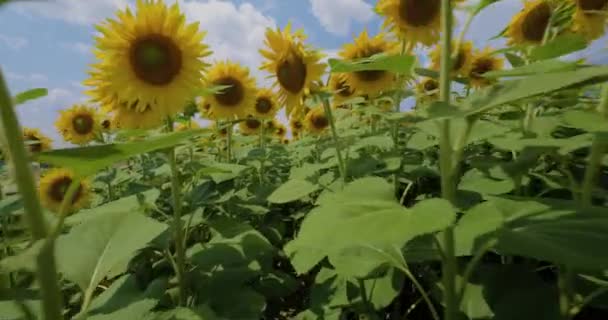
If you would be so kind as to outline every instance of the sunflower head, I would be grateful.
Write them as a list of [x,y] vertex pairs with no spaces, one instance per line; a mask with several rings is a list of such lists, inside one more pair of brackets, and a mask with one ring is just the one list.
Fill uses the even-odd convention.
[[[350,89],[355,91],[360,95],[376,95],[383,91],[391,88],[396,85],[395,78],[395,74],[387,71],[379,70],[366,70],[346,73],[344,77],[345,83]],[[353,43],[345,44],[339,54],[344,60],[353,60],[367,58],[377,54],[385,53],[387,54],[395,52],[397,48],[397,43],[386,40],[384,34],[379,34],[373,37],[369,37],[367,31],[364,30],[357,38],[355,38]]]
[[255,116],[262,119],[272,119],[275,115],[279,108],[278,103],[272,90],[268,89],[261,89],[257,91],[257,92],[253,109]]
[[293,135],[299,135],[304,128],[303,118],[293,117],[291,117],[289,123],[291,130]]
[[483,50],[475,52],[473,56],[472,66],[469,75],[469,80],[472,87],[478,88],[490,85],[495,82],[491,79],[486,78],[482,75],[490,71],[501,70],[504,64],[504,60],[493,55],[492,54],[492,49],[488,47]]
[[255,101],[256,90],[255,85],[255,80],[250,76],[249,69],[236,63],[228,61],[221,61],[212,66],[207,75],[207,84],[211,86],[225,86],[225,88],[214,94],[206,99],[210,106],[209,113],[214,119],[231,119],[244,117],[252,113],[251,109]]
[[508,43],[512,45],[533,44],[540,44],[543,40],[545,33],[550,21],[553,10],[553,8],[550,0],[535,0],[525,2],[523,9],[513,17],[506,30],[505,34],[509,39]]
[[[54,168],[45,173],[40,180],[39,185],[39,196],[44,207],[55,212],[59,212],[63,200],[72,182],[75,178],[74,174],[71,170]],[[84,180],[80,180],[78,188],[73,197],[71,205],[68,209],[68,213],[72,213],[88,205],[90,200],[90,185],[88,181],[83,179]]]
[[396,33],[401,39],[405,39],[413,44],[421,44],[430,46],[438,42],[439,38],[441,24],[440,20],[441,0],[379,0],[376,6],[376,11],[385,18],[383,26]]
[[310,48],[302,44],[305,38],[302,31],[291,32],[291,26],[288,24],[284,30],[277,29],[275,30],[269,28],[266,32],[265,48],[259,51],[266,60],[260,68],[270,73],[271,77],[275,79],[275,86],[278,87],[279,102],[287,107],[287,114],[290,114],[292,109],[298,104],[305,93],[315,82],[320,80],[325,70],[326,66],[321,60],[323,56],[317,51]]
[[348,85],[347,80],[347,75],[340,73],[335,73],[330,76],[328,87],[329,85],[329,90],[333,92],[333,104],[340,105],[344,102],[356,96],[355,90]]
[[288,145],[290,143],[290,139],[286,138],[282,138],[284,139],[281,139],[281,143],[285,145]]
[[575,4],[575,12],[572,19],[572,32],[583,35],[587,40],[591,41],[600,38],[605,34],[606,24],[608,16],[608,0],[569,0]]
[[34,154],[46,151],[51,149],[52,140],[48,137],[42,133],[41,133],[39,129],[33,128],[27,128],[23,127],[23,139],[26,144],[26,146],[31,153]]
[[249,116],[244,120],[239,123],[239,127],[240,131],[243,135],[248,135],[259,134],[261,130],[263,127],[263,122],[258,119],[252,116]]
[[96,109],[82,105],[74,105],[72,108],[60,111],[60,114],[55,124],[58,131],[63,136],[64,140],[75,144],[82,145],[86,144],[94,140],[102,129],[100,116]]
[[[452,68],[451,72],[453,76],[454,75],[467,76],[470,70],[472,62],[473,47],[473,43],[471,41],[467,41],[460,44],[458,51],[452,63]],[[430,53],[431,59],[431,65],[432,69],[439,70],[440,68],[441,48],[438,44]],[[455,44],[453,44],[452,47],[453,53],[455,50]]]
[[197,129],[200,128],[200,125],[196,122],[192,120],[187,120],[189,121],[181,122],[177,123],[174,129],[174,130],[178,132],[185,131],[193,129]]
[[213,137],[216,138],[222,138],[222,139],[227,137],[229,132],[232,128],[231,126],[226,126],[221,124],[217,122],[214,122],[210,127],[213,133]]
[[428,77],[424,77],[418,82],[416,86],[416,94],[418,102],[425,104],[437,100],[439,96],[439,81],[436,79]]
[[151,105],[146,106],[142,109],[140,105],[136,103],[129,105],[124,102],[116,105],[120,105],[113,114],[112,122],[117,129],[151,129],[156,128],[162,125],[168,114],[164,112],[160,112],[159,107]]
[[319,106],[310,110],[306,115],[304,119],[304,125],[308,132],[314,135],[318,135],[324,133],[327,128],[328,128],[329,124],[329,120],[326,115],[324,108]]
[[278,138],[280,139],[284,138],[287,132],[287,129],[285,125],[281,123],[277,123],[273,132],[273,135]]
[[[198,23],[186,24],[185,16],[180,10],[177,3],[169,7],[162,1],[137,0],[134,13],[128,9],[116,12],[116,19],[109,19],[96,27],[102,35],[95,38],[95,52],[96,61],[93,65],[85,84],[94,88],[89,93],[95,101],[105,103],[108,94],[115,96],[117,100],[130,104],[136,102],[142,106],[157,106],[162,110],[171,114],[179,112],[195,94],[200,85],[203,70],[206,66],[201,59],[211,54],[206,45],[201,42],[205,34],[199,31]],[[156,112],[160,109],[153,108],[148,112]]]

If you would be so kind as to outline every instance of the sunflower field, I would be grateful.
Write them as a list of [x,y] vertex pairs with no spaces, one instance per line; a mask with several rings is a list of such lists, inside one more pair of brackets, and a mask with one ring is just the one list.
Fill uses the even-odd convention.
[[[336,59],[325,60],[321,50],[310,45],[303,31],[287,26],[267,30],[258,52],[265,61],[259,66],[275,84],[269,88],[259,87],[249,68],[230,60],[210,61],[212,52],[198,23],[187,23],[179,5],[158,0],[138,0],[133,7],[120,10],[100,24],[85,85],[90,102],[63,109],[54,123],[60,136],[75,147],[59,148],[37,128],[21,127],[15,110],[23,103],[47,95],[43,87],[11,95],[0,71],[0,102],[2,159],[0,188],[0,320],[35,319],[145,320],[296,319],[568,320],[608,319],[608,67],[569,57],[605,35],[608,19],[608,0],[529,0],[496,37],[507,39],[505,48],[477,47],[468,38],[469,27],[477,15],[498,0],[377,0],[373,8],[384,21],[382,33],[361,32],[342,48]],[[429,49],[429,63],[420,64],[415,50]],[[415,99],[415,108],[403,112],[400,107],[404,99]],[[196,115],[211,121],[207,128],[193,120]]]

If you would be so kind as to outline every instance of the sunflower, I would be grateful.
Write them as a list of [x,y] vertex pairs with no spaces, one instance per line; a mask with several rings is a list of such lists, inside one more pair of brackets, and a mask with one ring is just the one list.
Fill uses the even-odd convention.
[[55,124],[56,128],[63,137],[65,141],[80,145],[84,145],[94,140],[102,130],[100,117],[96,109],[82,105],[74,105],[72,108],[60,111],[60,115]]
[[385,17],[383,27],[389,29],[397,34],[401,39],[405,39],[413,44],[422,44],[426,46],[430,46],[438,42],[440,34],[441,22],[440,16],[441,4],[441,0],[379,0],[376,6],[376,11],[381,15]]
[[125,102],[121,103],[122,107],[116,109],[113,115],[112,121],[117,129],[151,129],[162,125],[165,118],[164,114],[157,112],[157,108],[149,106],[142,111],[138,111],[136,107],[128,108]]
[[181,131],[185,131],[193,129],[197,129],[200,128],[200,125],[196,122],[192,120],[190,120],[186,122],[181,122],[177,124],[174,128],[174,131],[181,132]]
[[281,139],[281,143],[285,145],[288,145],[290,143],[290,139],[286,138],[282,138],[284,139]]
[[274,117],[278,110],[278,104],[274,96],[274,93],[269,89],[259,89],[256,95],[256,99],[254,105],[254,114],[257,118],[264,119],[270,119]]
[[483,77],[484,74],[488,72],[502,69],[504,64],[504,60],[495,56],[492,56],[492,49],[488,47],[482,51],[478,51],[474,53],[473,57],[472,66],[470,71],[469,76],[470,85],[477,88],[489,85],[495,82],[494,80]]
[[287,115],[291,114],[293,108],[299,104],[303,96],[311,87],[315,82],[320,80],[325,70],[326,66],[321,60],[323,56],[317,51],[303,44],[305,37],[301,29],[292,34],[290,24],[288,24],[282,32],[279,27],[275,30],[267,29],[265,44],[268,47],[259,51],[266,60],[259,69],[265,70],[271,74],[270,78],[276,78],[275,86],[279,88],[279,102],[287,107]]
[[[58,168],[54,168],[45,173],[40,180],[39,185],[39,196],[44,207],[55,212],[59,212],[63,200],[68,189],[75,177],[74,173],[70,170]],[[73,197],[71,206],[68,209],[68,213],[72,213],[88,205],[90,200],[90,192],[91,188],[89,183],[86,179],[81,180],[78,188]]]
[[104,117],[101,121],[100,123],[101,129],[104,132],[109,132],[113,130],[114,129],[114,125],[112,122],[112,121],[111,117]]
[[430,77],[425,77],[420,80],[416,86],[416,91],[417,101],[424,104],[437,100],[439,96],[439,84],[438,80]]
[[295,117],[291,117],[289,122],[292,134],[295,137],[299,137],[299,136],[304,128],[304,124],[303,123],[302,118]]
[[202,72],[207,65],[200,59],[211,54],[206,45],[202,43],[205,34],[199,31],[198,23],[186,24],[185,19],[177,4],[167,7],[162,0],[137,0],[135,14],[128,9],[124,11],[118,11],[115,19],[109,19],[96,27],[102,35],[95,38],[96,44],[95,55],[97,59],[89,73],[90,77],[83,83],[94,88],[87,92],[94,101],[119,107],[116,101],[124,102],[128,105],[135,103],[138,107],[135,111],[143,113],[163,113],[158,117],[163,117],[182,111],[188,100],[193,97],[200,86]]
[[[381,91],[389,89],[395,85],[395,74],[387,71],[379,70],[369,70],[365,71],[358,71],[345,74],[346,84],[360,95],[378,95]],[[394,42],[387,41],[382,33],[370,38],[365,30],[351,43],[344,45],[339,54],[343,59],[348,60],[367,58],[380,53],[393,53],[398,45]]]
[[223,138],[227,137],[228,134],[232,127],[219,124],[221,123],[215,122],[210,126],[210,127],[213,133],[214,131],[214,137],[218,137]]
[[38,153],[46,151],[51,149],[52,140],[48,137],[42,133],[41,133],[39,129],[31,128],[27,128],[23,127],[23,139],[26,144],[26,146],[31,153]]
[[260,133],[262,128],[263,128],[263,122],[253,117],[249,116],[246,120],[240,122],[239,125],[240,132],[244,135],[249,135],[258,134]]
[[534,0],[525,2],[522,10],[513,17],[506,30],[505,36],[509,39],[508,43],[511,45],[532,44],[540,44],[543,40],[547,28],[549,24],[553,9],[550,0]]
[[333,102],[336,106],[340,106],[345,102],[355,97],[355,90],[350,87],[347,83],[347,74],[341,73],[335,73],[331,74],[328,85],[330,90],[333,92]]
[[251,113],[251,109],[255,101],[256,88],[255,87],[255,80],[250,76],[249,69],[238,64],[227,61],[216,63],[209,71],[207,75],[207,83],[212,86],[227,86],[226,88],[210,96],[205,100],[210,104],[209,114],[215,119],[231,119],[244,117]]
[[318,135],[323,133],[327,129],[329,125],[329,121],[326,115],[323,107],[316,107],[309,111],[304,119],[304,125],[308,132],[314,135]]
[[[458,52],[453,62],[451,74],[454,75],[466,76],[469,72],[471,67],[473,50],[473,44],[471,41],[467,41],[460,44]],[[435,70],[440,70],[441,46],[437,45],[430,53],[431,59],[431,68]],[[452,50],[456,49],[454,42],[452,45]]]
[[283,139],[285,136],[287,132],[287,129],[285,125],[281,123],[277,123],[274,131],[273,134],[276,138]]
[[576,9],[573,18],[572,31],[582,35],[590,41],[597,39],[603,36],[605,32],[605,26],[608,15],[608,0],[569,0],[575,3]]
[[201,117],[206,119],[210,119],[212,118],[211,113],[211,105],[208,101],[203,99],[198,102],[197,103],[197,104]]

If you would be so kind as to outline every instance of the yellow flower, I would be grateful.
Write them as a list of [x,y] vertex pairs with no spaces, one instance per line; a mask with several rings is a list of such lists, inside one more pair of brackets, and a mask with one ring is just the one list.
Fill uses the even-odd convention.
[[490,71],[501,70],[504,64],[504,60],[500,58],[491,55],[493,49],[487,47],[482,51],[478,51],[474,53],[473,58],[472,67],[469,76],[470,86],[477,88],[489,85],[495,82],[494,80],[483,77],[484,74]]
[[572,31],[586,37],[589,41],[597,39],[604,35],[606,26],[606,22],[608,18],[608,0],[571,0],[576,6],[575,12],[573,18]]
[[[345,77],[346,83],[349,87],[360,95],[376,95],[385,90],[391,89],[396,83],[396,75],[390,72],[381,70],[367,70],[365,71],[358,71],[350,73],[346,73]],[[394,53],[398,45],[394,42],[387,41],[382,33],[370,38],[365,30],[351,43],[344,46],[338,55],[346,60],[352,60],[371,57],[371,56],[382,53]]]
[[295,117],[291,117],[289,122],[292,134],[295,137],[299,137],[300,134],[304,127],[304,125],[301,118]]
[[324,133],[326,129],[327,129],[329,125],[329,121],[326,115],[323,107],[316,107],[309,111],[304,119],[304,125],[309,133],[314,135],[318,135]]
[[108,132],[112,131],[115,127],[112,121],[111,117],[104,117],[101,121],[100,126],[101,124],[101,130],[104,132]]
[[[456,56],[453,62],[452,69],[452,75],[467,76],[470,70],[472,64],[473,44],[471,41],[467,41],[460,44],[460,47]],[[440,68],[441,48],[438,44],[431,53],[432,69],[439,70]],[[452,45],[452,51],[455,47],[455,44]]]
[[513,17],[506,30],[505,36],[509,38],[508,43],[511,45],[536,44],[540,44],[544,37],[545,32],[549,24],[553,9],[550,0],[534,0],[525,2],[522,10]]
[[284,139],[281,139],[281,143],[285,145],[288,145],[290,143],[290,139],[286,138],[282,138]]
[[72,108],[60,111],[60,115],[55,124],[56,128],[63,137],[65,141],[80,145],[84,145],[94,140],[101,130],[101,120],[97,111],[93,108],[82,105],[74,105]]
[[440,33],[441,23],[440,18],[441,0],[379,0],[376,6],[376,11],[385,18],[383,26],[396,33],[401,39],[405,39],[412,44],[422,44],[426,46],[431,46],[438,42]]
[[209,71],[206,77],[208,85],[215,86],[228,86],[228,87],[206,98],[206,102],[210,104],[209,114],[215,119],[228,119],[241,118],[251,114],[252,107],[255,102],[255,97],[256,91],[255,84],[255,80],[250,76],[249,69],[238,64],[228,61],[216,63]]
[[279,108],[278,103],[275,98],[274,93],[269,89],[259,89],[256,95],[256,99],[254,105],[254,114],[257,118],[264,119],[272,119],[276,114]]
[[219,136],[217,137],[223,138],[227,137],[228,134],[231,129],[229,126],[221,125],[217,122],[214,122],[211,126],[212,131],[214,132],[214,136]]
[[39,129],[31,128],[27,128],[23,127],[23,138],[27,148],[32,153],[38,153],[46,151],[51,149],[52,140],[48,137],[42,133],[41,133]]
[[[39,185],[39,195],[42,205],[46,208],[57,213],[59,212],[63,200],[70,185],[75,178],[74,172],[66,169],[54,168],[45,173],[40,180]],[[88,181],[83,179],[74,195],[71,205],[68,208],[68,214],[76,211],[88,205],[90,200],[90,185]]]
[[190,120],[186,122],[180,122],[175,126],[174,130],[178,132],[185,131],[193,129],[197,129],[200,128],[200,125],[196,122],[192,120]]
[[280,139],[284,138],[287,132],[287,129],[284,124],[280,123],[277,123],[275,127],[274,132],[272,132],[274,136]]
[[154,107],[148,107],[139,112],[137,107],[129,108],[125,103],[121,103],[121,107],[116,109],[113,116],[112,121],[117,129],[151,129],[159,126],[163,124],[163,120],[165,120],[165,115],[155,111]]
[[347,75],[342,73],[335,73],[331,75],[329,81],[329,88],[333,93],[333,101],[334,105],[341,105],[345,102],[355,97],[355,90],[350,87],[347,83]]
[[281,105],[286,105],[287,115],[291,114],[293,108],[299,104],[306,90],[310,90],[314,83],[320,80],[327,66],[321,62],[322,55],[318,52],[308,47],[303,44],[305,37],[301,31],[291,32],[291,26],[288,24],[282,32],[279,27],[277,30],[267,29],[265,43],[268,48],[260,50],[261,54],[266,60],[259,69],[268,71],[275,80],[275,86],[279,88],[279,101]]
[[199,101],[198,100],[197,104],[201,117],[205,119],[212,119],[211,112],[211,104],[206,100],[203,99]]
[[102,35],[95,38],[96,43],[94,52],[97,60],[92,66],[89,79],[85,80],[85,85],[93,87],[88,93],[94,101],[119,107],[116,101],[124,102],[128,105],[136,103],[138,112],[147,112],[162,113],[161,118],[182,111],[188,100],[192,98],[200,87],[202,72],[206,66],[201,59],[211,53],[202,41],[204,33],[199,31],[198,23],[186,24],[185,17],[180,11],[177,3],[168,8],[162,0],[137,0],[135,14],[128,9],[116,12],[116,19],[109,19],[96,27]]
[[416,87],[417,102],[424,104],[437,100],[439,96],[439,83],[437,79],[425,77],[419,81]]
[[248,135],[259,134],[261,130],[262,126],[262,122],[259,120],[253,117],[249,117],[245,120],[240,122],[239,125],[240,132],[244,135]]

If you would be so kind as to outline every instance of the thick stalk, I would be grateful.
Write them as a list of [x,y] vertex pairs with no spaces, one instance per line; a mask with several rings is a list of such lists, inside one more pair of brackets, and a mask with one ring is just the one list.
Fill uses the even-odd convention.
[[339,165],[339,169],[342,180],[344,184],[346,181],[346,169],[345,162],[343,157],[335,123],[329,102],[325,99],[323,99],[323,104],[326,116],[328,120],[330,127],[335,146],[336,154],[338,159]]
[[[606,151],[607,146],[596,137],[593,140],[589,157],[589,162],[586,169],[581,189],[581,205],[584,207],[591,206],[593,189],[595,185],[598,172],[600,168],[604,154]],[[597,110],[604,116],[608,111],[608,83],[603,85],[599,104]]]
[[[14,110],[13,102],[5,82],[2,71],[0,69],[0,118],[2,122],[3,134],[6,139],[6,148],[15,167],[15,178],[19,192],[22,197],[26,219],[34,240],[39,240],[45,238],[48,232],[43,216],[30,164],[24,142],[21,128]],[[37,276],[41,291],[44,319],[49,320],[58,320],[63,319],[62,311],[63,307],[62,295],[60,289],[53,248],[44,246],[37,258]]]
[[598,106],[598,111],[604,118],[604,119],[608,121],[608,83],[604,84],[603,84],[601,93],[600,102]]
[[261,123],[261,127],[259,135],[259,140],[260,148],[263,150],[264,154],[262,160],[261,159],[260,164],[259,175],[260,183],[263,183],[264,179],[265,164],[266,158],[265,137],[266,125],[266,121],[262,119]]
[[[456,319],[458,312],[456,285],[456,265],[454,235],[453,226],[449,226],[444,232],[443,242],[445,254],[445,258],[442,265],[442,273],[444,289],[444,299],[445,303],[444,316],[444,320],[452,320]],[[442,31],[441,44],[440,97],[441,101],[448,105],[450,104],[451,81],[450,77],[451,63],[452,21],[452,0],[441,0],[441,17]],[[455,199],[455,189],[452,172],[452,152],[450,136],[450,119],[442,120],[440,134],[440,163],[441,179],[442,197],[447,200],[453,203]]]
[[[181,187],[179,179],[179,171],[177,165],[175,149],[173,146],[168,152],[169,163],[171,171],[171,178],[173,210],[173,228],[176,256],[176,274],[178,282],[178,301],[180,306],[185,306],[186,302],[186,285],[184,277],[185,275],[185,246],[181,215]],[[173,121],[169,119],[168,126],[169,131],[173,131]]]

